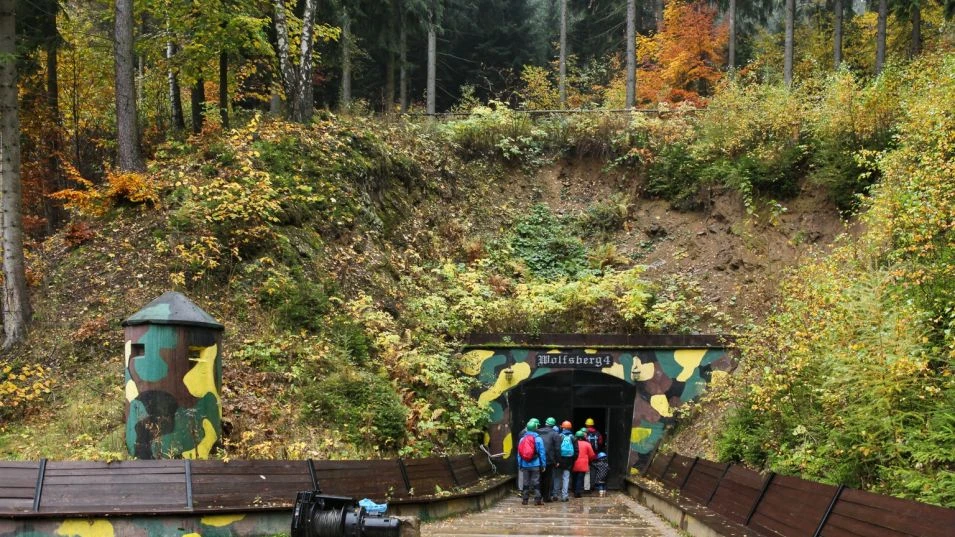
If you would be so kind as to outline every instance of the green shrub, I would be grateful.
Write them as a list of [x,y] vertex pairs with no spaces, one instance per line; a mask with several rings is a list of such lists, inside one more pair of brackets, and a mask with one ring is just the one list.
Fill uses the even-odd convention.
[[861,156],[866,152],[877,152],[890,148],[899,111],[899,89],[901,78],[899,69],[892,65],[870,84],[865,84],[849,70],[842,70],[828,76],[819,93],[819,97],[812,109],[811,123],[812,143],[810,180],[825,187],[839,207],[845,211],[853,210],[858,204],[858,195],[864,193],[879,177],[878,168]]
[[629,197],[624,194],[617,193],[612,195],[608,199],[592,203],[579,218],[579,224],[585,235],[598,235],[622,230],[628,218],[631,204]]
[[711,183],[725,185],[741,192],[750,207],[754,197],[759,195],[786,196],[796,193],[806,155],[805,138],[806,104],[804,95],[781,86],[765,84],[743,84],[730,78],[718,91],[700,117],[698,123],[699,138],[692,145],[694,156],[702,162],[701,178]]
[[540,157],[546,145],[546,132],[536,126],[528,114],[509,109],[504,103],[492,102],[489,107],[477,107],[464,119],[450,121],[440,127],[440,132],[449,140],[461,149],[465,158],[470,159],[492,157],[514,162],[522,161],[528,163]]
[[581,240],[570,233],[567,226],[551,212],[547,205],[539,204],[534,206],[530,215],[516,222],[510,244],[517,256],[525,262],[527,266],[535,275],[545,278],[557,278],[563,276],[574,276],[585,270],[587,266],[585,249]]
[[305,329],[315,332],[321,331],[325,323],[324,315],[330,310],[330,294],[328,288],[330,284],[322,281],[312,281],[302,274],[288,275],[273,272],[259,293],[261,302],[275,312],[277,325],[282,328],[294,331]]
[[403,443],[406,436],[405,422],[408,416],[408,409],[402,403],[393,385],[385,378],[369,371],[342,369],[326,376],[314,378],[310,381],[304,381],[300,389],[304,404],[303,417],[308,423],[338,429],[353,442],[383,449],[395,449]]

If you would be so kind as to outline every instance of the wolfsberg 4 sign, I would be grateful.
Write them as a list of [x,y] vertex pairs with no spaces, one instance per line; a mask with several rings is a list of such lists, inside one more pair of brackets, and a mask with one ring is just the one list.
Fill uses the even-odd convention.
[[593,354],[575,352],[571,353],[538,353],[536,356],[536,367],[588,368],[604,368],[612,366],[614,362],[612,355],[607,353],[597,353]]

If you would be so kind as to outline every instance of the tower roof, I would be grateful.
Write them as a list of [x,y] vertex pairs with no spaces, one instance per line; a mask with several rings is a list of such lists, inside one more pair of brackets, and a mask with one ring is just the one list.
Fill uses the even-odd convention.
[[122,323],[123,326],[133,326],[147,324],[156,324],[194,326],[221,330],[225,327],[181,293],[170,291],[165,293],[131,316]]

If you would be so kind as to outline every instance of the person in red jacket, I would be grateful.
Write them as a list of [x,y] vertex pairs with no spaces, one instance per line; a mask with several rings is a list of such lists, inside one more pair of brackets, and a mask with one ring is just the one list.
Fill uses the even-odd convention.
[[582,431],[578,431],[576,435],[579,451],[579,453],[572,470],[573,470],[575,498],[580,498],[583,492],[584,480],[585,475],[589,471],[590,463],[596,459],[596,454],[590,444],[586,439],[586,434]]

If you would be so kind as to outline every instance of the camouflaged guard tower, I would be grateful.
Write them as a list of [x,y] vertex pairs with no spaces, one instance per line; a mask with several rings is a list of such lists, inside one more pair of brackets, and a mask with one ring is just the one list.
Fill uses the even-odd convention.
[[207,458],[221,437],[221,394],[222,376],[221,345],[223,326],[181,293],[167,292],[123,322],[125,338],[126,443],[130,454],[140,459],[182,458]]

